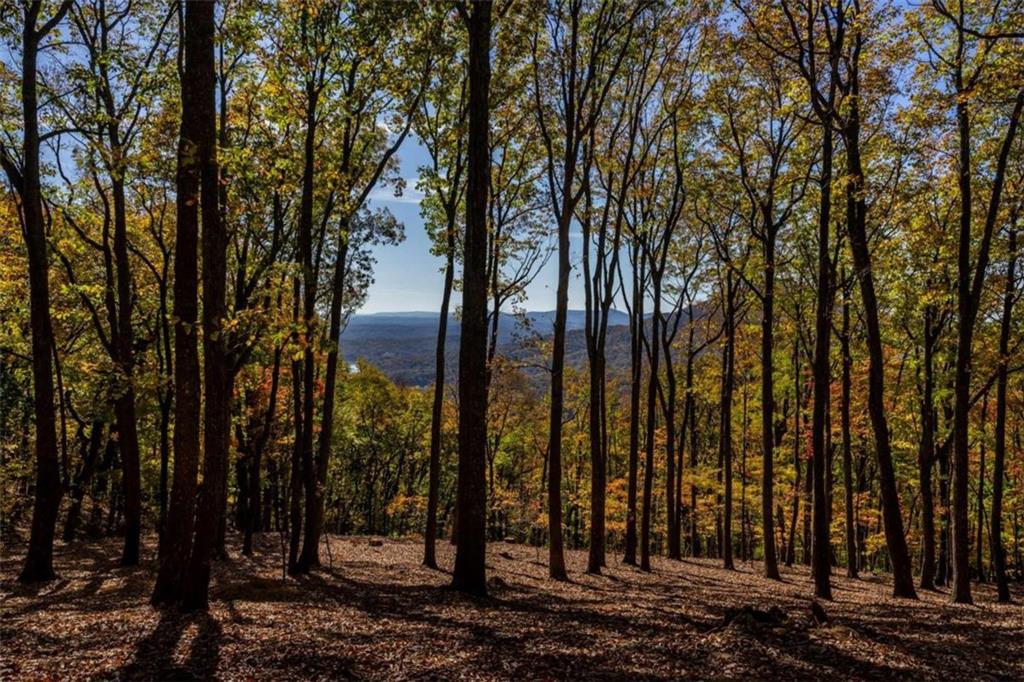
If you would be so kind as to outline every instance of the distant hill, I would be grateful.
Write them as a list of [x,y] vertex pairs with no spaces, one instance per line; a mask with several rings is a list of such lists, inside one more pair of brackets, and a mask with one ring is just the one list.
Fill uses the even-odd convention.
[[[353,316],[341,337],[341,351],[348,363],[362,357],[379,367],[393,380],[404,385],[425,386],[433,383],[438,319],[438,312],[410,312],[360,314]],[[536,353],[535,346],[551,337],[555,311],[533,311],[521,315],[501,314],[498,327],[498,348],[500,353],[513,357],[525,357]],[[572,366],[582,366],[587,361],[584,332],[585,311],[571,309],[567,314],[567,332],[566,350],[567,362]],[[614,309],[609,315],[609,362],[614,367],[620,364],[619,339],[625,339],[624,362],[628,364],[628,314]],[[447,366],[450,374],[454,375],[460,338],[460,321],[455,315],[449,315],[446,341]]]
[[[341,350],[346,362],[353,363],[361,357],[378,367],[395,382],[409,386],[430,386],[434,381],[438,312],[403,312],[353,315],[341,338]],[[525,361],[527,372],[541,382],[547,381],[543,368],[550,362],[548,343],[553,331],[554,311],[533,311],[521,315],[501,314],[498,328],[498,352],[504,356]],[[629,316],[624,312],[614,310],[610,312],[606,352],[607,367],[610,373],[625,372],[630,364]],[[586,367],[585,311],[571,310],[567,312],[566,366],[578,368]],[[449,315],[446,341],[446,373],[450,381],[457,375],[457,359],[460,340],[460,323],[456,315]],[[703,303],[695,306],[695,319],[702,319],[709,311]],[[685,320],[677,336],[679,342],[685,339]]]

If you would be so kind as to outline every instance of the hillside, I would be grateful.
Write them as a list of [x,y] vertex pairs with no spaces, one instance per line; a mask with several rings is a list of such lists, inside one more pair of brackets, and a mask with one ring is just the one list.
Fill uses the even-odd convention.
[[[341,336],[341,348],[347,363],[362,358],[381,368],[392,380],[404,385],[425,386],[434,381],[438,312],[398,312],[354,315]],[[501,313],[498,328],[498,351],[506,356],[522,359],[536,359],[538,343],[546,342],[551,337],[554,311],[525,313],[525,317]],[[628,364],[628,315],[616,310],[609,315],[609,363],[612,368]],[[570,310],[567,316],[567,336],[566,347],[567,363],[571,366],[583,366],[587,359],[584,333],[585,313],[581,310]],[[450,315],[446,340],[446,351],[450,372],[455,373],[460,336],[460,323],[457,315]]]
[[[215,565],[210,612],[191,616],[153,610],[147,602],[154,572],[155,543],[148,543],[141,569],[118,568],[116,538],[97,545],[58,545],[56,560],[59,581],[31,589],[13,583],[17,564],[6,554],[2,566],[3,618],[0,679],[247,680],[356,679],[387,680],[426,679],[522,680],[545,679],[907,679],[1024,679],[1024,642],[1019,605],[995,605],[990,586],[978,586],[977,606],[952,606],[945,594],[924,591],[917,602],[891,600],[887,576],[850,580],[834,574],[836,601],[823,606],[828,621],[814,621],[810,606],[811,583],[804,567],[785,570],[782,584],[761,579],[755,564],[725,572],[714,560],[669,561],[655,556],[653,574],[622,565],[614,554],[604,576],[585,576],[586,553],[567,551],[571,583],[547,580],[541,549],[502,543],[489,545],[490,598],[475,601],[445,589],[454,552],[447,542],[439,544],[441,572],[422,568],[419,542],[331,536],[329,564],[306,578],[281,580],[279,537],[264,533],[253,559],[238,557]],[[758,612],[734,614],[749,605]]]

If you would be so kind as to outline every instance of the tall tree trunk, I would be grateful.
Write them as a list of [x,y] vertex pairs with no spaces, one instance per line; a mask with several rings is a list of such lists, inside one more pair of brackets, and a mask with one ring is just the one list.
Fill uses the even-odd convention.
[[491,3],[483,0],[475,0],[462,12],[469,39],[469,123],[467,151],[466,227],[464,247],[463,292],[463,314],[459,358],[459,451],[457,497],[458,514],[457,547],[452,586],[458,591],[481,596],[486,594],[485,562],[486,544],[486,482],[485,478],[487,437],[486,411],[487,407],[486,365],[487,343],[487,207],[490,175],[489,108],[491,23]]
[[733,452],[732,441],[732,406],[734,382],[735,324],[735,301],[737,284],[733,279],[733,274],[731,270],[727,273],[725,312],[725,346],[723,350],[720,407],[719,446],[719,458],[724,486],[724,510],[719,545],[724,569],[734,569],[732,539],[732,480],[733,476],[732,467]]
[[[666,525],[668,552],[668,559],[681,559],[680,535],[678,528],[679,517],[677,495],[676,450],[676,420],[677,386],[673,363],[671,339],[666,335],[670,322],[666,320],[661,323],[663,327],[661,349],[665,357],[665,367],[666,393],[664,405],[666,465],[665,496],[666,504]],[[676,309],[669,315],[681,315],[681,311]],[[678,318],[671,322],[678,326]]]
[[[128,252],[126,201],[124,183],[116,177],[122,170],[116,167],[112,173],[114,177],[112,184],[114,216],[114,229],[113,250],[116,267],[117,308],[116,361],[123,376],[124,385],[115,403],[115,413],[119,428],[119,445],[123,470],[122,481],[125,504],[125,535],[121,562],[124,567],[138,564],[141,527],[141,495],[140,456],[134,392],[134,353],[133,348],[131,275]],[[119,146],[119,135],[111,129],[111,141],[116,150]]]
[[551,381],[548,457],[549,466],[548,487],[549,563],[549,576],[557,580],[567,580],[563,550],[561,482],[562,476],[562,427],[564,400],[564,364],[569,275],[570,271],[569,234],[572,218],[570,201],[571,197],[572,168],[574,164],[570,161],[567,165],[565,173],[567,187],[563,189],[563,202],[561,219],[558,226],[558,276],[556,296],[556,306],[552,344]]
[[1011,599],[1007,578],[1005,549],[1002,542],[1002,513],[1006,451],[1006,430],[1009,345],[1016,284],[1017,238],[1016,227],[1017,215],[1015,210],[1011,217],[1008,238],[1009,261],[1007,267],[1002,316],[1000,326],[999,354],[1000,362],[998,370],[992,498],[990,519],[991,561],[993,576],[997,586],[998,599],[999,603],[1009,603]]
[[985,523],[984,522],[984,499],[987,439],[988,391],[983,396],[981,415],[981,434],[979,452],[979,467],[978,476],[976,528],[977,536],[975,544],[977,578],[980,583],[986,582],[986,574],[984,569],[983,556]]
[[340,242],[335,260],[329,323],[327,365],[323,388],[324,392],[321,417],[321,427],[315,465],[315,486],[312,500],[307,498],[306,516],[303,547],[298,566],[299,572],[308,573],[312,567],[320,565],[319,553],[320,537],[323,529],[324,497],[329,458],[333,433],[334,411],[344,292],[348,260],[348,221],[344,219],[339,224],[338,238]]
[[226,514],[226,492],[231,420],[231,386],[227,344],[226,269],[227,232],[221,220],[218,198],[220,190],[217,153],[215,90],[216,76],[214,53],[215,31],[215,2],[201,3],[203,9],[195,24],[197,47],[189,78],[195,82],[194,102],[197,120],[196,142],[201,170],[201,190],[203,311],[202,315],[204,363],[203,475],[197,502],[195,537],[181,600],[185,610],[203,610],[207,609],[211,562],[218,535]]
[[445,350],[450,302],[454,278],[454,258],[455,244],[454,213],[452,213],[446,234],[446,266],[435,354],[435,378],[431,417],[430,454],[428,480],[428,500],[426,526],[424,541],[424,565],[431,568],[437,568],[436,557],[436,541],[438,533],[437,518],[439,499],[443,406],[445,379]]
[[764,574],[768,579],[781,580],[778,567],[773,522],[774,498],[773,494],[774,478],[774,389],[773,374],[774,368],[773,355],[774,343],[773,334],[774,312],[775,248],[775,233],[768,215],[767,232],[764,242],[764,279],[762,295],[761,344],[761,370],[762,482],[762,532],[764,547]]
[[200,178],[203,169],[199,151],[202,134],[202,80],[195,71],[203,64],[204,35],[212,24],[212,3],[187,3],[184,7],[184,39],[185,67],[182,76],[182,109],[177,162],[176,201],[177,206],[173,311],[175,336],[174,385],[174,428],[173,435],[174,463],[171,499],[165,532],[166,548],[160,552],[161,559],[152,601],[155,606],[172,606],[181,596],[193,540],[199,455],[201,390],[197,342],[198,292],[198,257]]
[[[650,543],[654,465],[655,435],[658,409],[656,402],[659,389],[659,359],[661,354],[659,346],[661,315],[661,284],[662,270],[656,269],[652,262],[653,306],[651,321],[651,333],[649,342],[645,343],[648,351],[649,365],[645,439],[645,455],[640,542],[640,566],[643,571],[651,571],[650,554]],[[641,335],[644,335],[642,318],[641,321]]]
[[636,566],[637,562],[637,489],[639,462],[639,429],[643,350],[642,341],[644,318],[644,302],[643,285],[647,277],[642,257],[639,253],[634,259],[633,288],[630,326],[631,330],[631,371],[630,422],[627,485],[627,510],[624,563]]
[[[971,364],[973,333],[989,258],[989,247],[998,216],[1006,169],[1024,104],[1024,87],[1018,91],[999,154],[978,255],[973,269],[971,263],[972,246],[972,179],[971,126],[968,97],[958,97],[956,108],[959,145],[958,155],[960,206],[957,271],[958,331],[954,388],[954,413],[951,493],[952,497],[952,548],[953,578],[952,601],[959,603],[972,603],[970,583],[968,509],[969,475],[969,427]],[[966,92],[960,67],[956,71],[956,87],[958,95]]]
[[919,459],[919,482],[922,504],[922,549],[920,585],[921,589],[934,590],[935,586],[936,561],[935,552],[935,530],[932,473],[936,457],[935,453],[934,400],[934,355],[936,336],[935,329],[935,307],[930,305],[925,309],[923,363],[923,388],[920,411],[922,433],[920,442]]
[[828,499],[826,492],[826,446],[825,441],[826,411],[830,390],[830,358],[832,287],[833,278],[830,257],[830,223],[833,150],[833,132],[831,127],[823,127],[820,191],[821,190],[818,231],[815,331],[815,347],[813,367],[812,454],[811,473],[813,493],[813,516],[812,573],[815,585],[815,597],[831,600],[829,548]]
[[[292,449],[289,473],[287,526],[289,539],[287,570],[291,575],[295,572],[299,555],[302,519],[303,463],[303,440],[304,420],[303,397],[303,363],[301,359],[293,359],[291,368],[292,382],[292,399],[294,440]],[[296,276],[293,286],[293,322],[298,330],[301,293],[301,280]]]
[[857,97],[859,93],[855,75],[853,93],[845,128],[843,132],[849,177],[846,185],[850,244],[864,308],[869,359],[869,387],[868,406],[875,439],[885,536],[893,571],[893,596],[916,599],[909,553],[904,533],[884,401],[884,359],[877,301],[866,227],[866,200],[864,194],[864,175],[860,154],[860,127]]
[[794,435],[793,444],[793,459],[795,474],[793,488],[792,514],[785,562],[787,567],[791,567],[795,561],[795,553],[797,525],[799,519],[802,469],[801,464],[801,447],[802,435],[800,429],[800,417],[803,404],[801,393],[801,373],[800,369],[799,340],[795,338],[793,352],[794,380],[794,399],[795,403],[793,431]]
[[847,561],[847,578],[858,578],[858,570],[856,528],[854,514],[853,468],[851,446],[851,400],[852,378],[852,358],[850,348],[850,292],[848,288],[844,290],[842,328],[840,337],[842,360],[842,370],[841,403],[840,410],[844,488],[845,533]]
[[62,495],[56,433],[56,420],[53,371],[54,341],[49,308],[48,256],[41,193],[37,77],[37,59],[40,42],[65,15],[71,4],[70,0],[63,2],[54,16],[41,27],[36,27],[42,2],[33,0],[24,6],[22,57],[23,166],[20,179],[12,161],[5,160],[4,165],[15,187],[20,189],[26,246],[28,256],[34,412],[36,432],[35,455],[36,472],[34,505],[27,558],[18,580],[23,583],[46,581],[55,577],[52,560],[56,522]]

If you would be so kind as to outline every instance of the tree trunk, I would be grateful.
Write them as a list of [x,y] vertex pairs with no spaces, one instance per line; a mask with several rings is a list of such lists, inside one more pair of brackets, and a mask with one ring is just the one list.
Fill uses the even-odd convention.
[[773,227],[768,223],[764,243],[764,279],[762,295],[761,346],[761,378],[762,474],[762,517],[764,552],[764,574],[768,579],[781,580],[778,568],[773,521],[774,499],[773,495],[774,477],[774,419],[773,346],[775,255],[775,235]]
[[919,482],[922,504],[922,558],[920,584],[921,589],[934,590],[936,562],[935,551],[935,530],[932,473],[935,460],[934,395],[935,306],[927,306],[925,312],[923,362],[923,391],[920,412],[922,430],[919,454]]
[[635,566],[637,562],[637,489],[639,461],[639,429],[642,370],[642,339],[644,319],[644,303],[643,284],[646,278],[642,255],[634,258],[633,288],[630,326],[631,330],[631,373],[630,418],[627,493],[627,512],[624,563]]
[[469,39],[469,123],[467,153],[466,226],[464,247],[463,292],[463,313],[459,360],[459,449],[457,503],[459,511],[457,547],[452,586],[459,591],[479,596],[486,595],[485,561],[486,547],[486,484],[485,475],[487,440],[486,410],[487,406],[486,365],[487,343],[487,208],[490,174],[489,109],[491,23],[491,3],[481,0],[474,0],[463,13]]
[[177,159],[176,200],[177,205],[174,290],[175,350],[174,373],[174,426],[173,437],[174,463],[171,499],[165,532],[166,548],[162,553],[152,601],[155,606],[171,606],[180,599],[192,545],[195,517],[200,430],[200,401],[201,391],[197,343],[198,281],[199,192],[202,169],[199,149],[202,132],[203,94],[196,71],[203,63],[204,33],[208,34],[213,20],[212,3],[186,3],[185,8],[185,69],[182,75],[182,116]]
[[74,540],[80,523],[82,503],[86,489],[92,480],[103,439],[105,424],[99,420],[94,420],[92,424],[89,439],[83,444],[80,467],[74,479],[71,489],[71,504],[67,513],[63,534],[63,538],[65,542]]
[[215,33],[214,2],[200,3],[203,8],[194,26],[197,45],[189,77],[194,83],[193,103],[196,108],[197,126],[196,140],[201,172],[201,209],[203,256],[202,278],[203,282],[203,328],[204,372],[203,475],[197,502],[195,537],[181,601],[185,610],[205,610],[207,606],[212,555],[226,514],[226,492],[231,420],[231,385],[227,346],[226,269],[227,234],[221,219],[218,198],[220,189],[217,154],[215,90],[216,78],[214,51]]
[[823,130],[818,236],[815,329],[815,348],[813,366],[812,455],[813,520],[812,570],[815,586],[815,596],[821,599],[831,600],[829,546],[828,497],[826,493],[826,409],[829,398],[832,289],[833,278],[830,257],[830,223],[833,146],[833,130],[826,126]]
[[339,225],[339,245],[335,263],[329,321],[327,365],[323,389],[324,393],[321,418],[321,427],[315,466],[315,486],[312,500],[307,498],[306,519],[302,552],[298,564],[299,572],[308,573],[312,567],[320,565],[319,552],[320,537],[323,529],[324,507],[324,496],[333,429],[334,409],[340,341],[342,311],[348,256],[348,221],[344,218]]
[[844,290],[842,331],[840,338],[842,358],[841,419],[842,454],[844,485],[845,531],[847,562],[847,578],[858,578],[858,564],[855,521],[854,520],[854,501],[851,442],[851,408],[852,360],[850,348],[850,290]]
[[[659,360],[661,353],[659,348],[661,313],[661,284],[662,270],[656,269],[652,262],[653,308],[651,320],[651,334],[649,342],[645,344],[648,350],[649,365],[645,441],[645,455],[640,542],[640,568],[644,571],[650,571],[650,542],[654,464],[655,434],[658,408],[656,402],[659,389]],[[643,321],[641,317],[641,335],[644,336]]]
[[893,596],[916,599],[909,554],[904,533],[891,449],[889,429],[885,412],[884,393],[884,359],[871,256],[867,242],[866,219],[866,200],[864,196],[864,174],[861,162],[859,144],[859,124],[856,82],[844,134],[849,177],[847,181],[848,225],[851,249],[859,283],[865,316],[867,342],[869,353],[869,411],[875,439],[885,536],[893,571]]
[[737,284],[733,279],[733,274],[731,270],[727,274],[725,297],[725,346],[723,350],[720,407],[719,460],[722,467],[721,474],[724,485],[724,510],[719,545],[724,569],[734,569],[732,545],[732,460],[733,456],[732,439],[732,404],[734,381],[735,325],[735,301]]
[[1011,217],[1008,238],[1009,261],[1007,268],[1002,316],[1000,326],[999,354],[1000,362],[998,370],[995,433],[995,445],[991,513],[991,561],[993,576],[997,586],[998,599],[999,603],[1009,603],[1011,599],[1007,578],[1005,549],[1002,542],[1002,510],[1005,472],[1007,399],[1009,345],[1013,308],[1015,300],[1017,248],[1016,211]]
[[431,417],[430,451],[428,489],[428,500],[423,564],[430,568],[437,568],[436,557],[436,541],[438,533],[437,515],[439,500],[443,406],[445,379],[445,350],[449,309],[454,277],[455,225],[454,227],[454,212],[449,219],[446,237],[446,266],[435,354],[435,378]]
[[48,258],[41,193],[40,164],[40,139],[38,115],[37,62],[39,43],[67,11],[71,3],[65,0],[55,15],[40,31],[36,25],[42,2],[34,0],[24,8],[25,18],[22,49],[23,166],[20,181],[11,183],[20,188],[26,245],[28,257],[34,412],[36,431],[35,456],[36,472],[33,514],[26,562],[19,576],[19,582],[28,583],[51,580],[55,577],[52,560],[56,522],[62,495],[56,433],[56,420],[53,371],[54,343],[49,306]]

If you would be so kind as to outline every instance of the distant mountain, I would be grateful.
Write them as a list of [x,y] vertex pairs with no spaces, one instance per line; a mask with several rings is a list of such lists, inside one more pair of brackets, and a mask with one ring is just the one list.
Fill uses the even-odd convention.
[[[409,312],[361,314],[353,316],[341,337],[341,351],[348,363],[362,357],[380,368],[393,380],[404,385],[425,386],[434,381],[438,312]],[[536,352],[535,345],[548,339],[553,331],[554,311],[535,311],[517,315],[501,313],[498,326],[498,352],[513,357],[525,357]],[[567,332],[566,351],[568,364],[578,366],[586,362],[585,336],[585,310],[569,310],[567,314]],[[614,309],[609,316],[609,358],[613,367],[619,364],[612,355],[618,345],[611,340],[625,337],[626,360],[628,364],[628,314]],[[448,374],[454,375],[460,338],[460,323],[456,315],[450,315],[447,328],[446,349]]]
[[[438,312],[407,312],[362,314],[353,316],[341,337],[341,351],[346,361],[352,364],[361,357],[378,367],[395,382],[409,386],[428,386],[434,383]],[[546,382],[546,373],[543,369],[550,361],[548,343],[553,332],[554,311],[533,311],[521,315],[501,314],[498,326],[498,352],[503,356],[525,361],[526,371],[540,382]],[[605,354],[608,373],[626,372],[630,365],[629,315],[613,309],[609,315],[609,324]],[[588,361],[585,334],[585,310],[568,310],[567,315],[566,366],[578,368],[585,367]],[[457,363],[460,338],[460,323],[456,315],[449,315],[446,339],[446,375],[450,381],[457,375]],[[701,319],[711,311],[705,304],[696,304],[695,319]],[[685,339],[685,315],[676,337],[677,343]],[[698,325],[698,338],[702,332],[703,325]]]

